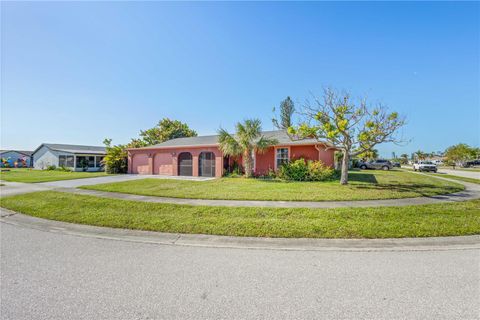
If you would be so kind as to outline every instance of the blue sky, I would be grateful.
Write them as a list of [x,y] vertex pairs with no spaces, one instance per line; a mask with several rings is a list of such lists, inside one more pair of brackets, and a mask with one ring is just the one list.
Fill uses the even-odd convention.
[[369,96],[371,103],[382,102],[407,117],[408,124],[403,131],[404,136],[413,140],[406,146],[385,145],[378,148],[384,156],[418,150],[437,151],[459,142],[480,145],[480,6],[478,2],[451,3],[447,2],[402,3],[398,2],[280,3],[197,3],[121,2],[85,3],[73,2],[24,3],[2,2],[1,41],[1,148],[32,149],[44,142],[101,145],[104,138],[109,137],[116,143],[126,143],[140,131],[153,126],[164,116],[186,122],[200,134],[214,134],[219,126],[232,130],[235,122],[247,118],[261,118],[265,130],[271,129],[272,108],[288,95],[300,106],[311,93],[320,94],[325,85],[347,90],[355,96]]

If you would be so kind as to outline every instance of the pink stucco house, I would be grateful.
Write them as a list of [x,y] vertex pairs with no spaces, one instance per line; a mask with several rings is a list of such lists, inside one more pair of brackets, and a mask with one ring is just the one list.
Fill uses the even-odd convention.
[[[224,156],[219,149],[218,135],[193,137],[173,139],[157,145],[141,148],[128,149],[128,167],[129,173],[140,174],[169,175],[194,176],[221,177],[225,170],[229,170],[235,161],[241,165],[241,159]],[[277,139],[278,144],[270,148],[264,153],[258,153],[254,155],[254,170],[256,175],[266,174],[270,169],[275,170],[284,162],[293,159],[303,158],[307,160],[321,160],[326,164],[333,167],[335,149],[329,144],[312,139],[294,140],[284,130],[261,132],[265,137]]]

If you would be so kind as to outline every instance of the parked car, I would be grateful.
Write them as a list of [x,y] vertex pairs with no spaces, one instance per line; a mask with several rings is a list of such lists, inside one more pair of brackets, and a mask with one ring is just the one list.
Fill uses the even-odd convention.
[[433,172],[437,172],[437,165],[430,161],[420,161],[413,164],[414,171],[424,171]]
[[359,166],[359,168],[364,170],[367,169],[376,169],[389,170],[393,168],[393,166],[391,162],[387,160],[386,160],[379,159],[368,162],[362,162]]
[[400,168],[401,166],[400,162],[394,162],[392,163],[393,167],[396,167]]
[[471,167],[480,166],[480,160],[470,160],[472,161],[468,161],[462,166],[469,168],[467,167]]

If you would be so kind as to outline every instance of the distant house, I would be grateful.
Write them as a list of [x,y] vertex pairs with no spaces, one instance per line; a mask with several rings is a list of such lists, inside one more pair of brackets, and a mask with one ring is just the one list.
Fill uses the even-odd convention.
[[[141,174],[192,176],[221,177],[224,172],[229,172],[236,166],[241,164],[241,157],[232,157],[224,155],[219,148],[218,135],[204,136],[173,139],[156,145],[142,148],[134,148],[128,149],[128,173]],[[267,173],[271,170],[276,170],[284,163],[294,159],[303,158],[307,160],[320,160],[330,167],[334,167],[334,153],[336,148],[326,142],[322,142],[315,139],[308,139],[296,140],[291,138],[284,130],[261,132],[266,137],[278,140],[277,145],[270,147],[263,153],[257,153],[253,155],[255,175],[262,175]]]
[[[7,167],[5,166],[12,167],[31,167],[32,161],[32,155],[33,151],[8,150],[0,150],[0,157],[2,160],[0,164],[1,167]],[[6,163],[3,162],[6,161]]]
[[426,160],[431,161],[436,164],[438,165],[442,165],[444,161],[444,158],[445,157],[441,156],[435,155],[437,156],[432,156],[427,158]]
[[56,144],[42,143],[33,153],[33,168],[38,169],[46,169],[48,166],[63,167],[69,168],[75,171],[101,171],[104,169],[101,162],[106,154],[106,147],[94,146]]

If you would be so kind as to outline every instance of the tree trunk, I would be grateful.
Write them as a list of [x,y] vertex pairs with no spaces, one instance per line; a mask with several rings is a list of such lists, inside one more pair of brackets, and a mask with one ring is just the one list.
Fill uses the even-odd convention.
[[348,177],[349,159],[349,152],[348,150],[344,150],[343,153],[342,165],[341,170],[341,175],[340,184],[343,185],[347,185],[348,183]]
[[252,165],[251,152],[247,150],[248,151],[244,152],[243,158],[245,173],[246,178],[250,178],[252,175]]

